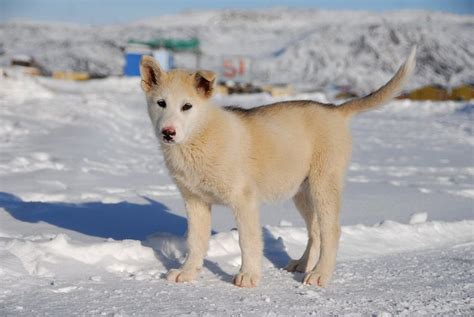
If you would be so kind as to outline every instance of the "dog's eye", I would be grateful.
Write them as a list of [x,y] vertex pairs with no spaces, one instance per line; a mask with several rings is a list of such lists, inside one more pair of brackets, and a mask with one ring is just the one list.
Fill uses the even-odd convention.
[[192,105],[189,103],[187,103],[182,106],[182,111],[186,111],[192,108]]
[[157,104],[162,108],[166,108],[166,104],[165,100],[161,99],[157,101]]

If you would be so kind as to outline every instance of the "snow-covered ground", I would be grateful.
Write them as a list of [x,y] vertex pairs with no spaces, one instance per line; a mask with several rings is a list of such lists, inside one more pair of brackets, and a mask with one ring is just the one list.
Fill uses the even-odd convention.
[[[216,315],[251,315],[260,316],[326,314],[386,315],[386,313],[468,315],[474,311],[473,249],[474,245],[474,156],[473,103],[395,101],[381,109],[355,117],[352,124],[354,143],[353,159],[349,170],[341,217],[343,230],[334,280],[327,289],[301,285],[302,274],[287,273],[281,269],[289,259],[299,257],[305,247],[306,233],[299,215],[290,202],[263,206],[261,214],[265,244],[264,276],[261,287],[254,289],[237,289],[230,282],[239,267],[238,235],[230,211],[222,207],[214,208],[213,235],[202,276],[194,283],[172,285],[161,278],[162,274],[182,261],[184,254],[185,211],[178,192],[168,175],[156,141],[153,137],[138,79],[109,79],[77,83],[14,76],[0,79],[0,315]],[[275,101],[270,96],[260,94],[214,98],[216,103],[249,106]],[[291,98],[325,100],[323,94],[301,94]]]

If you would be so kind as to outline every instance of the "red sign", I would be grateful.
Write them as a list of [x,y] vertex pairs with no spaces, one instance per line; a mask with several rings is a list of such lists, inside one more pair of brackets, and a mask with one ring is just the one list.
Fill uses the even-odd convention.
[[248,58],[240,57],[227,57],[223,59],[221,76],[225,79],[229,80],[240,81],[249,81],[250,65],[250,61]]

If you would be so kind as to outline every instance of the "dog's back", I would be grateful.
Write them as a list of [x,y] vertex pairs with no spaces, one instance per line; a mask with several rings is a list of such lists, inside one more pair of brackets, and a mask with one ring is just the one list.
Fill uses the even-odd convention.
[[322,160],[342,160],[343,166],[350,152],[350,137],[347,116],[333,109],[337,106],[310,101],[287,101],[250,109],[245,109],[234,107],[226,107],[225,110],[237,117],[241,124],[241,135],[247,135],[250,142],[247,149],[243,150],[248,159],[246,161],[246,173],[250,173],[249,177],[254,179],[262,199],[268,201],[278,200],[292,197],[296,192],[308,174],[311,166],[315,164],[315,158]]

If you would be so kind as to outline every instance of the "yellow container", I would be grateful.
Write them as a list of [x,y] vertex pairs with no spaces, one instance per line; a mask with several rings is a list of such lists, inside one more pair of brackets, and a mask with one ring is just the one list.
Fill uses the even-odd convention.
[[465,84],[452,89],[450,97],[454,100],[461,100],[468,101],[472,99],[474,99],[474,86],[466,84]]
[[427,86],[414,90],[409,93],[407,97],[412,100],[448,100],[450,96],[445,88],[437,86]]
[[81,81],[90,79],[90,77],[88,73],[84,72],[74,72],[60,71],[57,71],[53,72],[52,77],[56,79],[68,80],[72,80]]

